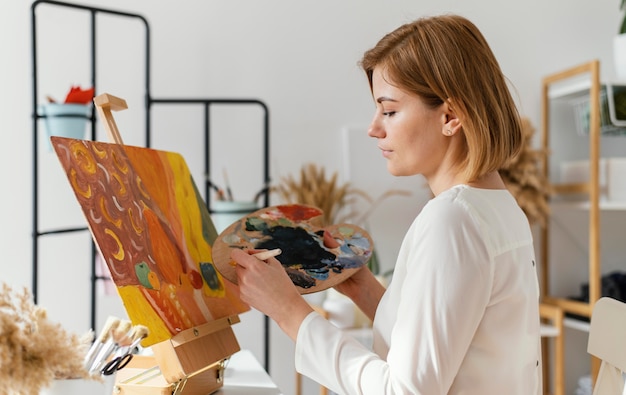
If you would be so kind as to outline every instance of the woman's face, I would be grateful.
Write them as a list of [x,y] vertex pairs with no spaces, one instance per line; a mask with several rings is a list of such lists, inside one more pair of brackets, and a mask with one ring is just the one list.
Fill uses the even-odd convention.
[[450,115],[446,113],[447,104],[443,104],[435,108],[428,107],[419,97],[390,84],[384,70],[377,68],[373,71],[372,86],[373,97],[376,103],[376,111],[368,132],[369,136],[378,139],[378,147],[387,161],[387,169],[393,176],[405,176],[421,174],[428,180],[442,171],[442,166],[446,160],[449,142],[452,137],[444,135]]

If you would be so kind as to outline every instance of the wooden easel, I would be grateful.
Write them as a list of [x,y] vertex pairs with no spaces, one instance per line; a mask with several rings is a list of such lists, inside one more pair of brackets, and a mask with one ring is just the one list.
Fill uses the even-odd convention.
[[[240,348],[231,326],[240,321],[237,314],[182,331],[171,338],[151,346],[154,356],[135,356],[125,368],[117,372],[113,394],[144,395],[162,394],[167,395],[204,395],[212,393],[223,386],[224,372],[226,362],[230,356],[240,350]],[[111,111],[119,111],[129,108],[123,99],[105,93],[94,97],[94,103],[111,142],[122,145],[122,139]]]

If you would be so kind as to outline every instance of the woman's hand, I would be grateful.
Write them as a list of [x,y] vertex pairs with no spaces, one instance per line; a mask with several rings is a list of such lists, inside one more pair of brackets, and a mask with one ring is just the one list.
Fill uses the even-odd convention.
[[265,262],[249,254],[259,252],[254,250],[246,251],[234,249],[231,252],[231,258],[237,264],[235,269],[238,277],[240,296],[243,301],[276,321],[286,334],[295,340],[301,323],[306,316],[313,310],[301,296],[279,261],[275,258],[269,258]]

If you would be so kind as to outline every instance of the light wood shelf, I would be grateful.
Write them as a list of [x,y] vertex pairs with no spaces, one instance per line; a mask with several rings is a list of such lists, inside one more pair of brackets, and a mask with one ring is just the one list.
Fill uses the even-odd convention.
[[[552,103],[558,100],[571,100],[585,96],[589,98],[589,123],[588,146],[589,182],[574,184],[553,184],[555,195],[550,203],[556,207],[569,209],[584,210],[588,216],[588,268],[589,302],[581,302],[553,295],[550,286],[551,282],[550,273],[550,221],[541,229],[541,291],[543,303],[562,310],[564,314],[562,327],[588,332],[590,324],[584,320],[590,318],[594,303],[601,297],[601,264],[600,247],[601,237],[600,216],[601,210],[626,210],[626,203],[608,202],[601,199],[602,190],[600,186],[599,164],[600,160],[601,127],[600,98],[602,86],[600,82],[600,64],[597,59],[545,77],[542,82],[542,131],[541,142],[543,151],[552,154],[551,145],[550,116]],[[564,375],[563,356],[556,353],[554,364],[553,381],[563,383],[565,378],[558,375]],[[544,175],[550,179],[550,164],[549,157],[545,155],[543,165]],[[596,358],[591,358],[592,378],[597,375],[599,364]],[[579,319],[567,317],[568,314],[583,317]],[[558,393],[564,388],[558,388],[553,392]],[[554,149],[559,149],[556,143]],[[576,194],[576,199],[571,198]]]
[[[550,288],[550,220],[541,230],[541,285],[542,303],[558,308],[565,314],[569,313],[584,317],[590,317],[594,302],[600,298],[601,290],[600,231],[600,200],[599,173],[601,120],[600,119],[600,61],[595,60],[545,77],[542,82],[542,108],[541,141],[543,152],[551,153],[550,138],[550,118],[551,102],[555,100],[571,100],[579,96],[587,95],[589,99],[589,181],[581,184],[571,184],[553,185],[557,195],[584,195],[586,199],[584,203],[578,202],[556,203],[567,204],[587,210],[589,217],[589,257],[588,261],[589,303],[583,303],[552,295]],[[554,394],[564,393],[564,347],[555,347],[554,366],[553,372],[544,366],[545,381],[551,378]],[[550,165],[549,158],[546,154],[543,159],[543,169],[545,177],[550,178]],[[581,328],[572,319],[564,317],[560,327],[572,327]],[[556,340],[562,345],[562,330]],[[544,392],[548,392],[550,388],[544,383]],[[595,365],[591,371],[597,371]],[[551,360],[546,358],[546,364]],[[597,364],[592,361],[592,366]]]

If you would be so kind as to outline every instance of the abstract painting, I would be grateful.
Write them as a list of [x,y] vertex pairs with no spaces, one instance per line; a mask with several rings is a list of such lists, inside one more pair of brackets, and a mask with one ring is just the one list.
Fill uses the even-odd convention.
[[221,277],[212,260],[212,245],[217,235],[204,202],[194,182],[184,159],[180,154],[146,148],[56,137],[51,137],[52,144],[85,216],[90,230],[101,255],[107,265],[130,320],[134,323],[147,326],[151,334],[141,343],[146,346],[169,339],[177,333],[211,321],[248,311],[249,307],[239,299],[237,287]]
[[323,213],[319,208],[301,204],[289,204],[264,208],[248,215],[231,225],[220,234],[213,245],[213,258],[217,268],[226,279],[236,283],[237,278],[233,263],[229,257],[232,248],[269,250],[281,249],[280,255],[276,256],[301,294],[314,293],[331,287],[346,279],[366,264],[373,252],[373,243],[368,233],[360,227],[350,224],[339,224],[321,228],[319,224]]

